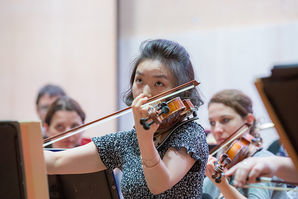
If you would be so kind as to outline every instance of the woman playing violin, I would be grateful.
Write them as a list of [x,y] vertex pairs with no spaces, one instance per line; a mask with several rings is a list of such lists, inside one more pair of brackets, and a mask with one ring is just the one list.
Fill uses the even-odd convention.
[[[139,121],[148,116],[148,110],[150,106],[143,106],[150,97],[194,79],[194,73],[189,56],[185,49],[177,43],[166,40],[153,40],[144,42],[141,48],[141,53],[135,63],[130,82],[130,88],[125,98],[126,104],[132,106],[134,121],[134,128],[128,131],[119,132],[100,137],[94,137],[91,143],[77,148],[57,153],[45,152],[48,173],[62,174],[95,172],[101,170],[119,168],[123,173],[122,179],[120,185],[124,198],[201,198],[202,186],[205,171],[205,167],[208,157],[208,149],[203,128],[198,124],[194,122],[183,122],[182,125],[175,124],[164,130],[159,129],[159,124],[154,123],[146,131]],[[202,102],[198,93],[194,88],[190,91],[179,94],[182,99],[188,98],[195,106],[199,106]]]
[[[251,99],[239,90],[230,89],[232,90],[224,90],[217,93],[212,97],[208,105],[209,120],[211,128],[211,132],[218,144],[222,143],[242,125],[246,123],[252,126],[246,134],[249,134],[255,138],[260,138],[260,136],[255,129],[255,118],[253,114],[252,103]],[[209,156],[206,168],[206,177],[204,181],[203,190],[204,194],[208,194],[213,198],[238,198],[236,199],[245,198],[283,198],[287,198],[285,191],[276,191],[253,188],[243,189],[238,189],[231,185],[226,177],[222,175],[220,182],[216,182],[214,178],[215,168],[221,154],[225,152],[226,148],[222,150],[224,151],[218,152],[217,157]],[[247,156],[261,157],[274,155],[264,149],[263,151],[257,143],[256,146],[248,146],[246,154]],[[272,186],[272,183],[260,183],[260,186]],[[243,134],[244,137],[248,137],[248,135]],[[254,143],[249,144],[254,145]]]

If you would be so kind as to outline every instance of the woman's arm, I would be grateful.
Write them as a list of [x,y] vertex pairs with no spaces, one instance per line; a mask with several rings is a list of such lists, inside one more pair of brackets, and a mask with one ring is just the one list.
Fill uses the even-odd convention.
[[185,149],[177,150],[171,148],[166,152],[165,156],[161,159],[154,145],[153,138],[154,134],[158,128],[158,124],[152,124],[149,130],[145,130],[140,124],[140,119],[147,117],[147,108],[140,107],[147,101],[147,98],[142,94],[136,98],[132,105],[134,115],[135,125],[143,165],[144,173],[147,184],[148,187],[153,194],[158,194],[163,192],[169,189],[181,180],[195,163],[195,160],[187,153]]
[[216,183],[212,176],[214,174],[215,170],[215,166],[214,163],[218,160],[212,156],[209,156],[207,165],[206,166],[206,175],[212,182],[220,191],[223,195],[225,199],[242,199],[247,198],[241,194],[236,188],[229,184],[225,176],[222,176],[221,181],[220,183]]
[[[151,160],[145,159],[143,162],[143,167],[146,180],[148,187],[153,194],[159,194],[171,188],[181,180],[187,173],[196,161],[187,154],[186,149],[180,149],[179,151],[171,147],[166,153],[162,160],[157,152],[156,157]],[[143,152],[141,157],[144,159],[149,153],[147,154]]]
[[234,181],[237,186],[242,186],[247,183],[255,183],[257,177],[266,176],[270,177],[277,176],[285,180],[292,181],[297,181],[298,177],[298,172],[290,158],[286,157],[271,156],[267,157],[252,157],[244,160],[230,169],[230,170],[225,173],[229,176],[235,175]]
[[87,144],[79,147],[59,152],[44,151],[45,160],[48,174],[71,174],[90,173],[106,169],[106,168],[99,156],[95,143],[91,142]]

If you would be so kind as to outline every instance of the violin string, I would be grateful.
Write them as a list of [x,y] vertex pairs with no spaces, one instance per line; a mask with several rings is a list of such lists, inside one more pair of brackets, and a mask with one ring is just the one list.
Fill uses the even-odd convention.
[[[107,118],[104,120],[100,120],[96,122],[92,122],[89,124],[85,124],[84,126],[80,127],[75,127],[79,129],[72,131],[73,130],[69,130],[69,133],[67,133],[60,137],[50,141],[43,144],[43,148],[44,147],[59,141],[76,134],[86,130],[92,127],[94,127],[104,122],[109,121],[121,116],[129,113],[132,112],[131,106],[130,109],[120,112],[117,114],[110,116],[112,117]],[[191,89],[195,87],[195,85],[191,85],[187,87],[186,87],[172,93],[167,95],[151,101],[141,106],[143,107],[149,105],[167,98],[171,97],[187,90]]]

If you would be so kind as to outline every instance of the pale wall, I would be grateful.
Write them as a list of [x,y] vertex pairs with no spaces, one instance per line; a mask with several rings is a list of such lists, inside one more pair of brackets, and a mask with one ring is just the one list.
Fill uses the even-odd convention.
[[[34,104],[38,89],[46,83],[53,83],[62,86],[70,96],[79,102],[87,114],[87,122],[116,110],[116,51],[116,1],[106,0],[76,1],[71,0],[61,1],[47,1],[43,0],[35,1],[25,0],[27,1],[0,1],[0,89],[1,93],[0,102],[0,120],[37,120]],[[98,133],[114,132],[117,124],[113,121],[89,131],[88,136]]]
[[[175,0],[167,0],[163,1],[155,0],[128,0],[120,3],[120,71],[121,75],[119,85],[120,93],[127,89],[129,72],[131,62],[138,54],[138,48],[141,42],[147,39],[163,38],[177,41],[187,48],[190,54],[197,74],[197,79],[202,83],[199,87],[202,92],[204,101],[207,102],[214,93],[224,88],[239,88],[253,98],[256,117],[260,123],[271,122],[256,90],[253,83],[257,77],[270,75],[270,70],[274,64],[289,63],[298,63],[298,1],[294,0],[281,1],[277,0],[256,0],[248,1],[244,0],[204,1],[191,0],[187,1]],[[199,110],[200,122],[205,128],[209,128],[206,104]],[[266,145],[278,137],[272,128],[262,132]],[[120,129],[128,129],[133,121],[127,117],[120,120]]]

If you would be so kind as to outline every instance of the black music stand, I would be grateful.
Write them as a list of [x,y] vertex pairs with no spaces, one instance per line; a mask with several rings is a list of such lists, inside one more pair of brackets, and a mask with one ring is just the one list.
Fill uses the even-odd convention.
[[272,121],[275,125],[277,131],[280,137],[280,141],[284,146],[295,165],[298,169],[298,122],[297,118],[298,110],[298,64],[294,64],[290,65],[282,65],[274,66],[271,72],[271,76],[262,78],[256,80],[255,85],[261,98],[270,117]]
[[107,170],[93,173],[81,174],[59,175],[48,175],[49,191],[50,195],[50,199],[96,199],[100,198],[107,199],[117,199],[119,198],[117,189],[114,178],[113,171]]

